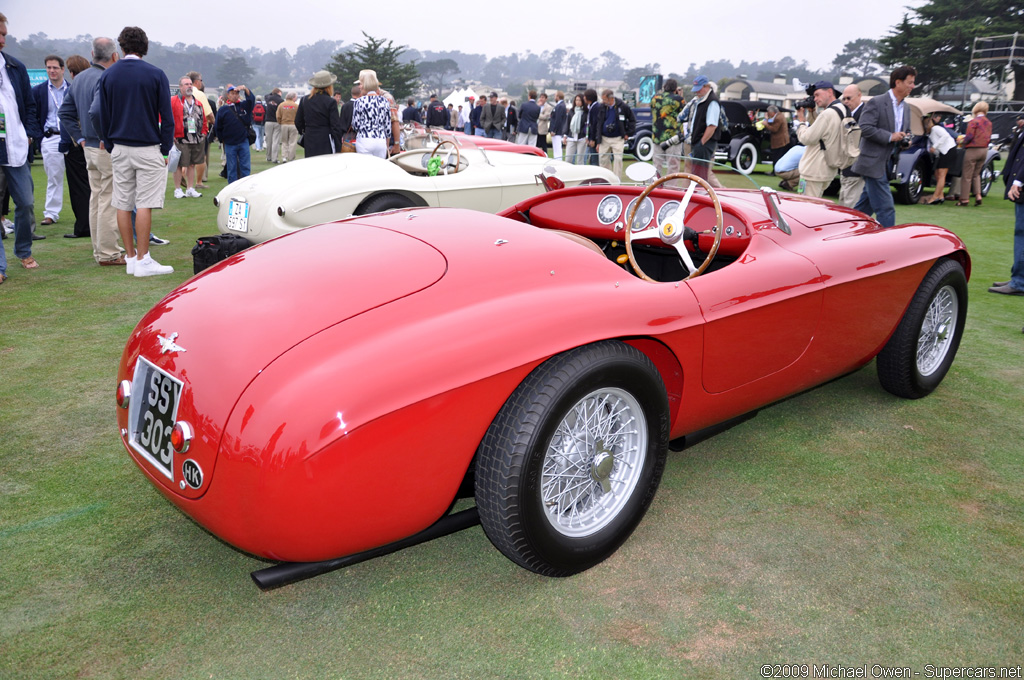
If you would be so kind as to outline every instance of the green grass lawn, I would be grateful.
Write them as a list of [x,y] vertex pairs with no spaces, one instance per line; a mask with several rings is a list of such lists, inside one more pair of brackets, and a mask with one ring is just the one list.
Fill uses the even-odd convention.
[[[115,372],[122,348],[139,317],[171,289],[191,276],[194,238],[216,233],[213,197],[226,183],[213,172],[203,199],[169,199],[154,216],[154,232],[172,243],[152,250],[158,261],[176,267],[174,275],[135,280],[119,269],[95,266],[88,241],[63,239],[73,218],[67,200],[59,224],[38,229],[49,238],[33,245],[40,269],[26,272],[12,256],[13,240],[6,240],[10,280],[0,288],[0,678],[756,678],[763,663],[908,666],[924,676],[925,666],[1015,666],[1024,663],[1024,337],[1024,299],[987,294],[990,283],[1007,278],[1012,256],[1013,209],[1001,196],[1001,181],[983,207],[897,206],[897,221],[939,223],[965,239],[973,259],[967,327],[957,361],[939,390],[921,401],[901,401],[880,389],[873,366],[763,410],[757,417],[669,458],[661,488],[639,530],[610,560],[576,577],[552,580],[520,569],[492,548],[479,527],[331,574],[266,593],[255,588],[247,573],[267,564],[219,542],[168,503],[140,474],[119,442],[114,415]],[[34,168],[39,222],[45,183],[38,161]],[[262,154],[253,153],[254,173],[267,168]],[[244,338],[224,338],[224,348],[244,346]]]

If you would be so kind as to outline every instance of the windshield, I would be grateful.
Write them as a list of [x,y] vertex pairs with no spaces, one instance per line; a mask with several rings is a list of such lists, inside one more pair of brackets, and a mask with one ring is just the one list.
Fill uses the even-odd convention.
[[[434,128],[429,130],[418,124],[413,123],[405,126],[402,131],[403,140],[402,147],[403,151],[410,151],[424,149],[432,151],[441,146],[437,153],[444,153],[446,149],[451,149],[453,145],[459,148],[460,154],[470,153],[474,161],[481,161],[489,165],[492,164],[486,153],[485,145],[477,144],[478,139],[483,142],[484,138],[478,138],[459,132]],[[492,143],[496,140],[488,140]]]

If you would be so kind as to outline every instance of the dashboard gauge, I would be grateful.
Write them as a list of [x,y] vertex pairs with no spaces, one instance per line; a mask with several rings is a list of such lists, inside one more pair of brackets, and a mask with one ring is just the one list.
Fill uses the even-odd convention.
[[668,201],[664,203],[658,212],[657,221],[658,226],[662,227],[667,219],[678,209],[680,205],[679,201],[673,201]]
[[[654,203],[648,196],[639,207],[632,225],[632,231],[636,232],[647,228],[654,217]],[[634,208],[637,199],[635,199],[628,204],[626,212],[627,219]]]
[[618,219],[622,211],[622,203],[620,198],[616,195],[608,195],[601,200],[598,206],[597,213],[597,217],[602,224],[611,224]]

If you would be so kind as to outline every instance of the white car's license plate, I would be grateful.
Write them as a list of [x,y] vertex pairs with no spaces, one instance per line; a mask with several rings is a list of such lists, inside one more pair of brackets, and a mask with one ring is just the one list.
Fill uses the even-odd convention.
[[248,231],[247,225],[249,214],[249,204],[244,202],[229,200],[226,228],[230,230],[244,233]]
[[129,419],[129,439],[131,446],[152,464],[159,472],[173,481],[173,449],[171,443],[171,433],[176,421],[178,404],[183,388],[183,383],[155,366],[141,356],[137,362],[132,385],[132,395]]

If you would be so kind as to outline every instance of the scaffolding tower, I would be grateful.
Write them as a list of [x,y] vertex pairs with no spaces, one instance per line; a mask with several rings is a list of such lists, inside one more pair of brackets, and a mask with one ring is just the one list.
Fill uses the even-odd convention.
[[1024,64],[1024,35],[1017,32],[1011,34],[978,38],[973,39],[972,52],[968,70],[967,78],[963,86],[962,93],[961,110],[965,106],[967,98],[967,89],[971,81],[971,75],[976,64],[1004,64],[1006,68],[1002,69],[1000,75],[999,90],[1003,89],[1005,85],[1006,73],[1015,65]]

